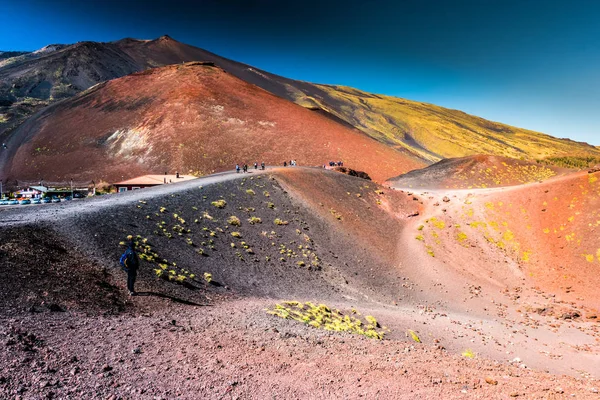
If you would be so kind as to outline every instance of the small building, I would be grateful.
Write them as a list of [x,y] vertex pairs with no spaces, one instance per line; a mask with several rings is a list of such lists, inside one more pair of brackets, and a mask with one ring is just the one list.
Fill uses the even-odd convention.
[[19,190],[15,192],[15,197],[18,198],[28,198],[28,199],[41,197],[45,191],[46,193],[47,188],[40,186],[33,186],[25,189]]
[[118,192],[122,192],[156,186],[166,184],[176,183],[196,179],[197,177],[190,175],[179,175],[181,174],[171,175],[166,174],[162,175],[158,174],[159,175],[145,175],[115,183],[114,184]]
[[76,197],[86,197],[88,194],[88,188],[58,188],[42,186],[31,186],[26,189],[15,192],[17,198],[30,198],[51,197],[49,198],[58,197],[68,197],[72,195]]

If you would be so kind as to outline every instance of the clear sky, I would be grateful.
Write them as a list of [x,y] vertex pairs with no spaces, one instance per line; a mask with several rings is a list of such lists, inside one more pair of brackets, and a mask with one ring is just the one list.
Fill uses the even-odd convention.
[[126,37],[149,39],[168,34],[175,39],[286,77],[320,83],[348,85],[368,91],[433,103],[517,126],[600,145],[600,2],[581,0],[562,1],[514,0],[307,1],[243,0],[180,1],[176,0],[103,0],[0,0],[0,50],[34,50],[50,43],[72,43],[85,40],[110,41]]

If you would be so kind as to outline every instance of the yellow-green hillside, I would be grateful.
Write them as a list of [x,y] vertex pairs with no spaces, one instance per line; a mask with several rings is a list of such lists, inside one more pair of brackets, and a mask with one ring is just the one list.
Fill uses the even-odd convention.
[[422,158],[433,162],[445,158],[460,157],[477,154],[487,154],[504,156],[513,158],[534,159],[571,155],[600,156],[600,148],[566,139],[560,139],[544,134],[490,121],[458,111],[433,105],[389,96],[372,94],[348,87],[325,85],[314,85],[314,90],[306,90],[306,84],[301,90],[287,91],[295,102],[309,108],[318,107],[344,120],[378,140],[395,147],[404,148]]

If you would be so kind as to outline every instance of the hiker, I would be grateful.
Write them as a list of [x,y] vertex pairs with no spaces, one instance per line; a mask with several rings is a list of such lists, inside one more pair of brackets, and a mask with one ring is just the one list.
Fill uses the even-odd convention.
[[284,160],[283,166],[286,167],[287,166],[287,162],[285,161]]
[[264,162],[265,161],[261,162],[261,169],[264,170],[265,170],[265,163]]
[[258,164],[256,161],[254,164],[254,169],[257,170],[258,168]]
[[239,164],[236,164],[235,169],[236,169],[236,173],[239,173],[240,172],[240,168]]
[[243,170],[245,173],[248,172],[248,166],[249,165],[245,164],[244,163]]
[[120,262],[124,270],[127,274],[127,288],[131,297],[136,295],[134,288],[135,281],[137,276],[137,271],[139,267],[139,259],[137,254],[135,250],[135,246],[133,241],[131,241],[128,246],[127,250],[123,254],[120,259]]

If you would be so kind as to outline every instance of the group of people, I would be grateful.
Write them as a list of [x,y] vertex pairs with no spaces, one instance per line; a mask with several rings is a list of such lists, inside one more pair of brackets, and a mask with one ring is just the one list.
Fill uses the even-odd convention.
[[341,161],[336,162],[334,161],[330,161],[329,164],[330,167],[341,166],[343,166],[343,162]]
[[[236,172],[238,173],[241,171],[245,173],[248,172],[248,164],[245,163],[240,166],[240,164],[236,164],[235,167]],[[292,160],[288,161],[284,161],[283,164],[284,167],[291,166],[297,166],[297,164],[296,160]],[[260,166],[256,161],[254,164],[254,168],[256,171],[260,167],[261,170],[265,170],[265,163],[264,161],[260,163]]]
[[[248,166],[245,162],[242,166],[241,168],[240,165],[241,164],[236,164],[235,169],[238,174],[242,169],[244,173],[248,172]],[[265,163],[263,160],[260,165],[261,170],[265,170]],[[259,166],[259,165],[256,161],[254,164],[254,169],[257,170]]]

